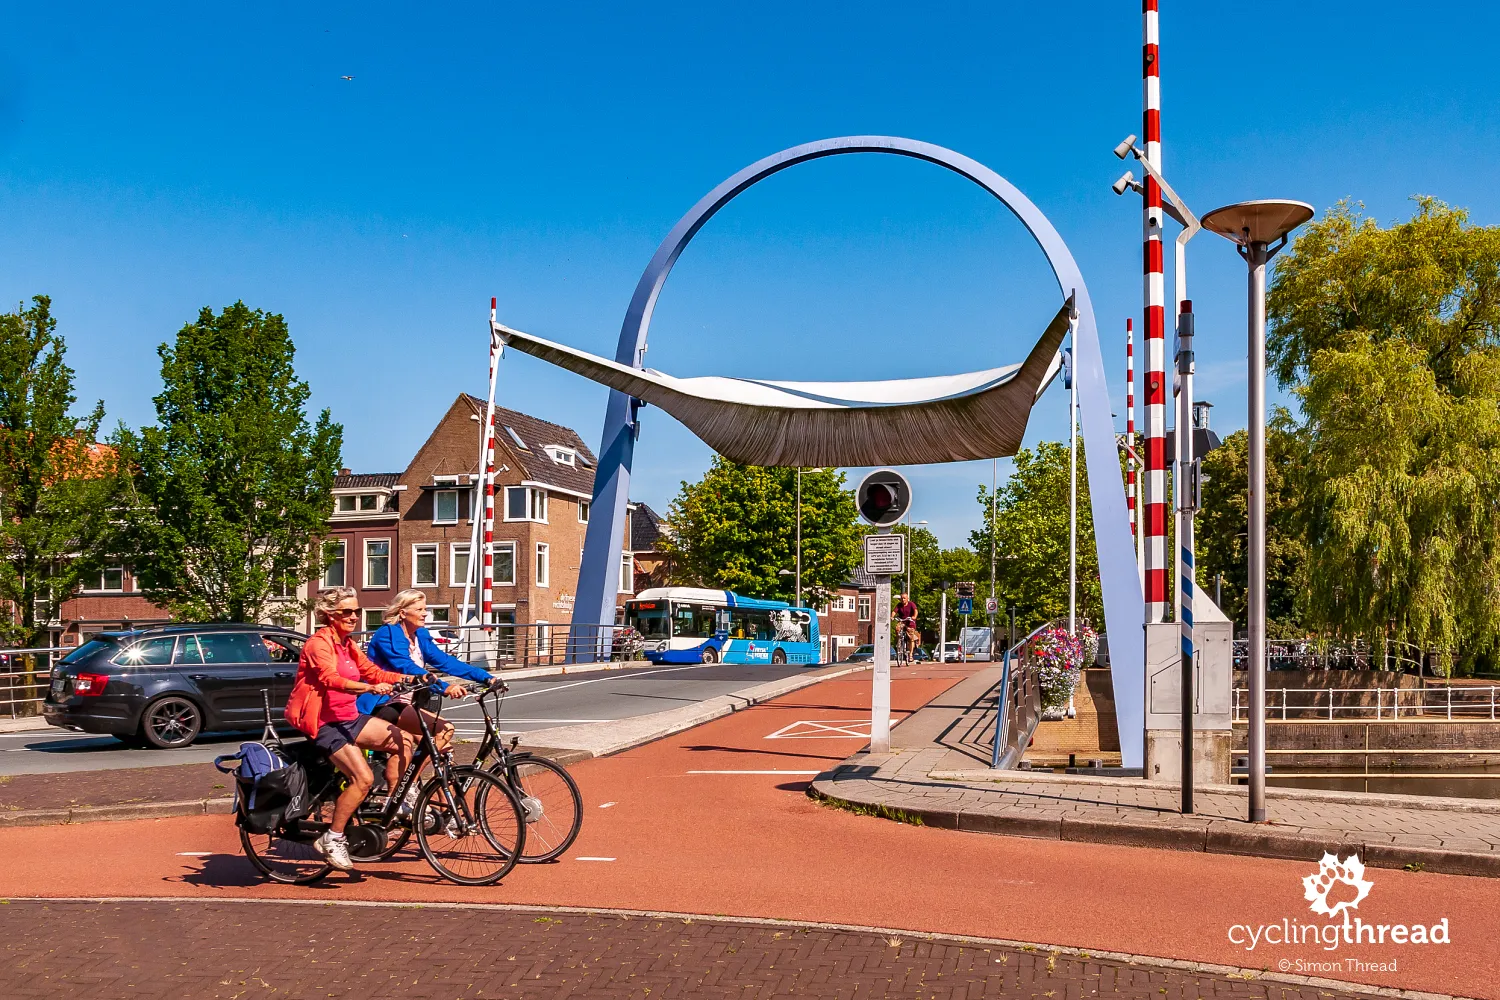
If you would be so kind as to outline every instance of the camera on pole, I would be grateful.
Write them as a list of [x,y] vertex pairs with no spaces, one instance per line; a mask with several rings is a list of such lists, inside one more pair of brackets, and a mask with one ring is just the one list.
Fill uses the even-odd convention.
[[889,527],[897,524],[909,509],[911,501],[911,488],[904,476],[892,469],[878,469],[866,475],[857,488],[856,499],[859,514],[867,523],[875,527]]

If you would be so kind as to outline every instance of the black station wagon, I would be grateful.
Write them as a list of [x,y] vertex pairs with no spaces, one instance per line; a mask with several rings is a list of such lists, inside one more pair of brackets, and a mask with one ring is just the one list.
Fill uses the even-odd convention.
[[185,625],[100,633],[62,659],[54,669],[42,714],[52,726],[90,733],[110,734],[129,744],[166,749],[190,746],[203,731],[260,729],[263,723],[262,691],[268,689],[276,719],[289,696],[305,636],[290,630],[258,625],[225,624]]

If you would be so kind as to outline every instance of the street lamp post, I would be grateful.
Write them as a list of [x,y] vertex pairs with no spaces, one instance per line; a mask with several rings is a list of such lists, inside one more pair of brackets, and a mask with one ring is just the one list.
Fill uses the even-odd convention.
[[1248,490],[1247,589],[1248,663],[1250,696],[1248,781],[1250,822],[1265,822],[1265,688],[1266,678],[1265,637],[1265,274],[1267,262],[1286,245],[1288,234],[1314,216],[1312,206],[1296,201],[1262,200],[1243,202],[1218,209],[1205,215],[1202,226],[1234,242],[1248,266],[1248,327],[1249,385],[1248,396]]
[[801,498],[802,468],[798,467],[796,477],[796,578],[795,582],[796,600],[796,606],[800,608],[802,603],[802,535]]

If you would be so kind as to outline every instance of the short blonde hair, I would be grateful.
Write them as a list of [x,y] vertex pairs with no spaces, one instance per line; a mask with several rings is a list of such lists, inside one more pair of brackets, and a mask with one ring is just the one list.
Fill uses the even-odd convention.
[[419,602],[426,603],[427,595],[422,591],[410,589],[399,592],[393,597],[391,604],[383,611],[382,618],[385,623],[391,623],[397,621],[400,615],[408,609]]
[[322,591],[317,595],[313,608],[318,622],[322,624],[328,624],[328,614],[345,600],[358,597],[357,591],[353,587],[342,586],[327,589]]

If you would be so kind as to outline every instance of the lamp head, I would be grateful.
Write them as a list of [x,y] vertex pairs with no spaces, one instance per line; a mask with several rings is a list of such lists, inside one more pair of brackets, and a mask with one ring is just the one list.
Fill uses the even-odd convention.
[[1143,190],[1142,185],[1134,179],[1132,171],[1126,171],[1120,178],[1111,185],[1113,192],[1118,195],[1123,195],[1126,190],[1133,190],[1140,194]]
[[1130,134],[1115,147],[1113,151],[1116,156],[1121,159],[1125,159],[1132,151],[1137,138],[1135,134]]

